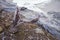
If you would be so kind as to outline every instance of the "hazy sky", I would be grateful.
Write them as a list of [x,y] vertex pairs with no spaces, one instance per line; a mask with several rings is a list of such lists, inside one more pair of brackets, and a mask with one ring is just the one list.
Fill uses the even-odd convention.
[[23,6],[24,4],[27,5],[31,5],[44,2],[45,3],[47,3],[51,0],[13,0],[13,2],[17,3],[18,6]]

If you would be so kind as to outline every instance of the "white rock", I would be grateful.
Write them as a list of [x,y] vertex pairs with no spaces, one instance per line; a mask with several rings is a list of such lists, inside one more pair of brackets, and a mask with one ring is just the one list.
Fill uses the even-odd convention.
[[43,30],[39,28],[37,28],[36,27],[35,32],[38,33],[44,34]]

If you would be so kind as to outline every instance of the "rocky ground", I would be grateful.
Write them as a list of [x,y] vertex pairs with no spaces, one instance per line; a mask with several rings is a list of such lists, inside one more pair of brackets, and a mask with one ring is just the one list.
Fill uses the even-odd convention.
[[23,21],[20,20],[20,23],[17,23],[19,19],[21,16],[18,16],[16,13],[17,16],[15,17],[17,17],[14,21],[12,20],[13,16],[13,14],[8,12],[8,13],[3,11],[2,13],[0,10],[0,16],[1,14],[0,19],[0,40],[57,40],[56,37],[55,37],[45,30],[44,30],[42,25],[38,25],[37,23],[33,23],[37,21],[36,19],[32,20],[31,22],[27,22]]
[[[3,30],[2,26],[0,26],[0,40],[4,40],[2,39],[7,40],[58,40],[49,33],[43,29],[42,30],[42,26],[38,26],[37,24],[29,23],[21,23],[21,24],[17,26],[16,30],[18,31],[14,33],[13,33],[9,31],[8,32],[9,28],[5,28],[7,29]],[[18,29],[17,30],[17,28],[18,28]],[[13,32],[14,32],[14,31],[13,30]]]

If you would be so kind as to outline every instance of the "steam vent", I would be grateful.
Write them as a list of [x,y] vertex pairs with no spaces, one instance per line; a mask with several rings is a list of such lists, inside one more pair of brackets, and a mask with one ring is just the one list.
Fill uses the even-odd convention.
[[[30,19],[28,18],[31,14],[30,15],[27,15],[28,13],[37,13],[37,12],[30,10],[28,8],[25,8],[25,7],[18,7],[17,4],[12,2],[12,0],[0,0],[0,40],[58,40],[56,37],[53,36],[52,34],[49,33],[47,30],[44,29],[43,27],[43,25],[40,25],[37,23],[39,19],[39,16],[37,15],[37,17],[34,18],[35,15],[31,16],[32,18]],[[27,15],[27,16],[26,15]],[[28,17],[27,17],[28,16]]]

